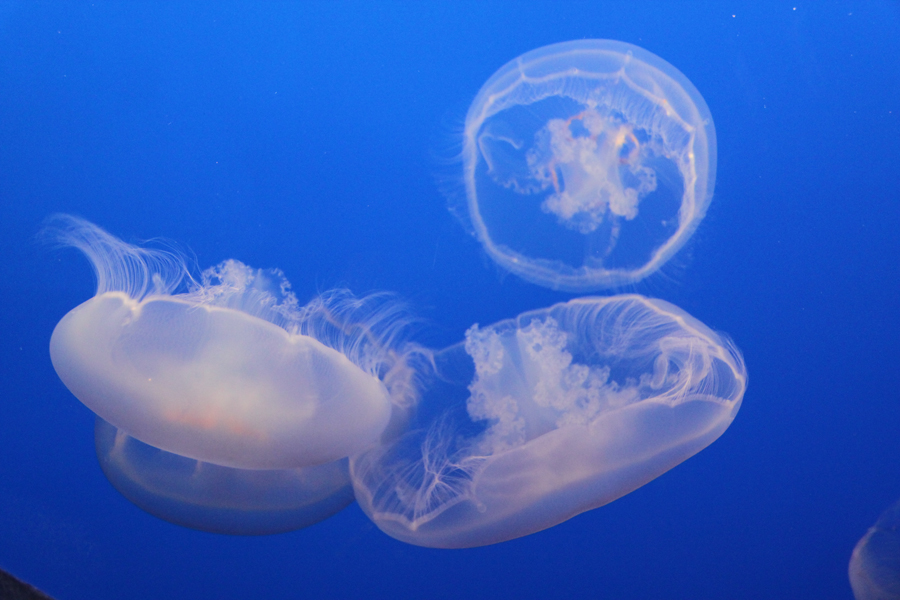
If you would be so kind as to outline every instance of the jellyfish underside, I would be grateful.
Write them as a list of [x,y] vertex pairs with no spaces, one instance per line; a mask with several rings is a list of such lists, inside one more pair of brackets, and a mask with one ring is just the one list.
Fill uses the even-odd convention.
[[469,223],[488,254],[497,264],[529,281],[555,289],[579,292],[631,284],[656,271],[685,243],[703,217],[712,194],[715,174],[715,134],[706,104],[687,79],[668,63],[637,47],[607,40],[585,40],[554,45],[530,52],[501,68],[482,88],[467,114],[463,154]]
[[112,485],[131,502],[154,516],[182,526],[214,533],[237,535],[265,535],[290,531],[309,526],[332,516],[354,501],[346,459],[305,468],[276,470],[239,469],[206,463],[160,450],[132,438],[98,417],[95,426],[95,446],[101,468]]

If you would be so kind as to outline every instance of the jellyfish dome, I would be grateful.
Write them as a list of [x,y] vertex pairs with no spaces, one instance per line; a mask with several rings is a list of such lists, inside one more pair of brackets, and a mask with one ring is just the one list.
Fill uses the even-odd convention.
[[852,590],[856,600],[900,600],[900,502],[897,502],[883,513],[876,522],[859,541],[853,550],[848,570]]
[[232,259],[206,271],[195,282],[179,253],[133,247],[80,219],[64,216],[54,234],[59,241],[82,250],[94,267],[98,283],[97,294],[64,316],[51,335],[50,354],[55,370],[68,389],[91,410],[116,429],[152,447],[199,461],[242,469],[294,469],[333,462],[360,451],[379,440],[392,416],[392,395],[385,382],[398,363],[391,344],[406,323],[401,311],[389,301],[358,299],[340,291],[324,295],[301,307],[280,271],[255,270]]
[[421,546],[455,548],[492,544],[537,532],[612,501],[640,487],[705,448],[723,433],[738,412],[748,378],[741,354],[730,341],[671,304],[634,295],[601,298],[581,298],[485,327],[472,326],[464,342],[434,354],[431,375],[425,381],[415,427],[404,435],[349,459],[357,502],[378,527],[396,539]]
[[713,193],[716,165],[716,140],[713,122],[704,99],[686,77],[666,61],[632,44],[609,40],[578,40],[546,46],[526,53],[503,66],[481,87],[465,119],[463,158],[468,224],[491,258],[503,268],[531,282],[554,289],[582,292],[631,284],[655,272],[685,244],[705,214]]

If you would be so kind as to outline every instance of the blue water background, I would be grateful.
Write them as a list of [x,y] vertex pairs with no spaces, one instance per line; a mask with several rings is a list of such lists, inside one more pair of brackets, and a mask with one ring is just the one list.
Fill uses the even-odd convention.
[[[895,1],[836,2],[801,2],[202,3],[2,3],[0,11],[0,566],[64,599],[428,598],[851,599],[845,569],[854,543],[900,493],[900,6]],[[337,285],[398,292],[428,321],[420,340],[437,347],[457,341],[473,322],[486,324],[571,298],[499,273],[448,210],[448,196],[459,198],[459,136],[466,108],[484,81],[508,60],[541,45],[578,38],[613,38],[642,46],[678,67],[700,90],[714,117],[719,142],[715,199],[694,238],[663,272],[633,289],[671,301],[737,341],[750,371],[750,386],[734,425],[708,449],[630,495],[537,535],[489,547],[457,551],[423,549],[396,542],[376,529],[355,505],[308,530],[255,539],[199,533],[158,520],[130,504],[106,482],[93,453],[93,415],[70,395],[52,371],[47,349],[51,329],[65,313],[94,293],[90,267],[76,252],[52,250],[34,239],[45,217],[58,211],[81,215],[131,242],[162,236],[190,248],[204,268],[232,256],[254,266],[282,268],[301,300]]]

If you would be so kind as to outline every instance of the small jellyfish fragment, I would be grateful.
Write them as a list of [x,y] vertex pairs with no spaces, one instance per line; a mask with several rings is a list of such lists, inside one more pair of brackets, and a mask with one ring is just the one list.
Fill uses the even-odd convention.
[[203,272],[199,282],[192,279],[181,255],[162,250],[150,250],[128,245],[88,222],[65,216],[54,235],[64,244],[78,248],[89,258],[99,281],[96,295],[65,315],[53,331],[49,347],[53,366],[66,387],[98,416],[126,434],[153,447],[196,460],[240,469],[292,469],[334,462],[377,442],[391,420],[393,399],[383,379],[403,361],[392,345],[408,321],[394,302],[376,297],[357,299],[343,291],[329,292],[300,307],[281,272],[252,269],[233,259]]
[[298,469],[272,470],[239,469],[201,462],[157,449],[140,442],[97,417],[95,427],[95,446],[100,465],[109,482],[131,502],[152,515],[178,525],[214,533],[237,535],[266,535],[300,529],[329,518],[353,502],[353,493],[349,478],[347,459]]
[[472,326],[464,342],[433,354],[433,372],[426,376],[416,419],[409,433],[350,458],[350,471],[358,504],[379,528],[396,539],[420,546],[458,548],[492,544],[537,532],[612,501],[640,487],[708,446],[724,432],[738,411],[748,381],[742,356],[732,343],[672,304],[635,295],[602,298],[581,298],[484,327]]
[[900,600],[900,501],[885,511],[876,522],[859,541],[854,548],[849,565],[849,577],[852,590],[856,600]]
[[482,87],[466,115],[463,155],[468,224],[491,258],[500,266],[533,283],[555,289],[580,292],[631,284],[655,272],[684,245],[704,216],[713,193],[716,163],[716,140],[712,118],[701,95],[684,75],[664,60],[636,46],[612,40],[577,40],[543,47],[523,54],[498,70]]

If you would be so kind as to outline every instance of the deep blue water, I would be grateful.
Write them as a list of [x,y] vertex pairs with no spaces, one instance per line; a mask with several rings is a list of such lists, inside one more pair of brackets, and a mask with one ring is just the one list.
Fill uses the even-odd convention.
[[[0,7],[0,515],[0,566],[61,598],[377,598],[852,599],[845,569],[855,542],[900,493],[900,6],[896,2],[749,2],[345,3],[175,5],[4,2]],[[437,347],[457,341],[473,322],[486,324],[571,298],[499,272],[447,209],[460,190],[459,142],[466,108],[484,81],[506,61],[541,45],[578,38],[610,38],[638,44],[674,64],[701,90],[715,121],[719,149],[715,198],[696,235],[662,272],[633,290],[668,300],[736,340],[747,362],[751,383],[736,421],[718,441],[680,466],[621,499],[536,535],[480,549],[445,551],[408,546],[381,534],[355,506],[307,530],[256,539],[207,534],[165,523],[132,506],[106,482],[93,453],[93,416],[58,380],[49,361],[48,340],[56,321],[94,292],[90,268],[77,252],[53,250],[35,239],[45,218],[58,211],[77,214],[132,242],[160,236],[189,247],[203,267],[233,257],[255,266],[282,268],[301,300],[337,285],[399,292],[426,321],[422,341]]]

